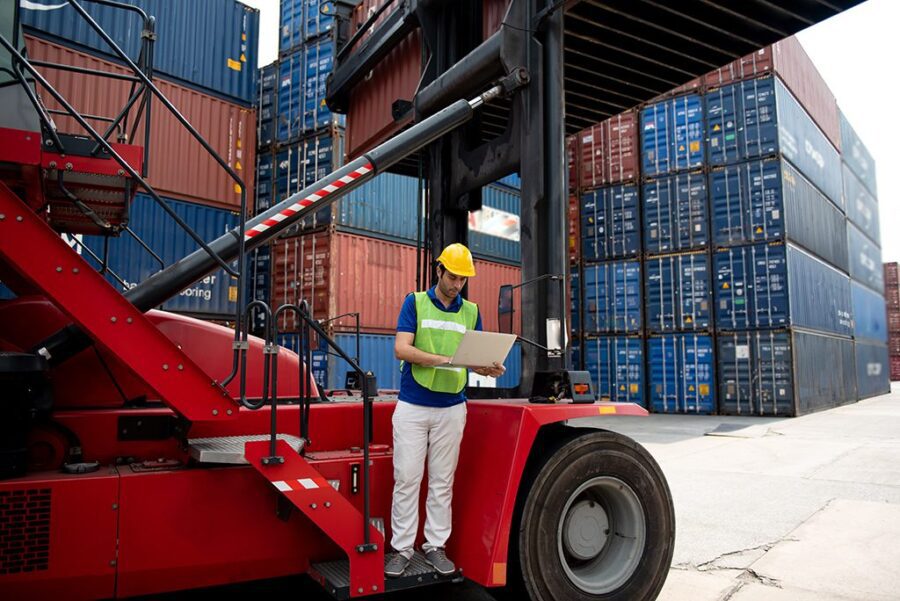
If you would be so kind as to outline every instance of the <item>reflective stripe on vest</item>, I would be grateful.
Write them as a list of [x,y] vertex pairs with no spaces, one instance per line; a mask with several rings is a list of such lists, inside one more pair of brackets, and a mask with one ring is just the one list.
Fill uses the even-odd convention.
[[[416,348],[432,354],[452,356],[455,352],[466,330],[475,328],[478,314],[477,305],[463,299],[462,307],[457,313],[443,311],[436,306],[426,292],[416,292],[415,299],[417,318],[417,327],[414,344]],[[411,368],[415,381],[425,388],[437,392],[457,394],[463,390],[467,382],[467,369],[447,366],[435,367],[427,367],[413,364]]]

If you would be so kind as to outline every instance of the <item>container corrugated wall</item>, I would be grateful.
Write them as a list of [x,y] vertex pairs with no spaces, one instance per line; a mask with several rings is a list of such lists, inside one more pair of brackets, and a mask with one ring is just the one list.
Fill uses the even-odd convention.
[[[155,18],[157,39],[154,45],[154,72],[177,80],[184,85],[197,87],[248,107],[255,102],[259,37],[259,11],[231,0],[130,0],[129,4],[136,5]],[[22,2],[21,18],[27,32],[49,37],[57,42],[113,57],[115,53],[67,2]],[[143,23],[134,12],[88,2],[82,6],[132,60],[136,61],[139,53]]]
[[[577,135],[579,181],[582,188],[592,188],[609,185],[633,182],[637,180],[639,168],[639,136],[637,111],[628,111],[584,130]],[[575,190],[570,181],[570,187]]]
[[599,400],[617,402],[631,402],[646,407],[646,400],[644,392],[644,360],[643,341],[639,338],[615,337],[586,338],[583,346],[585,354],[585,368],[590,374]]
[[582,255],[585,261],[598,261],[639,256],[641,251],[641,232],[640,205],[638,187],[633,185],[605,187],[582,195],[580,211],[581,217]]
[[873,291],[855,281],[851,283],[853,321],[854,325],[853,334],[856,339],[861,339],[873,342],[887,343],[888,330],[887,316],[884,298],[880,293]]
[[585,333],[594,334],[623,333],[628,334],[642,332],[641,264],[637,261],[621,261],[588,266],[584,267],[582,288],[584,296],[578,309]]
[[844,198],[846,203],[848,219],[872,240],[880,246],[880,226],[877,200],[866,188],[860,180],[856,177],[845,163],[842,169]]
[[660,179],[643,184],[643,199],[644,248],[646,253],[653,254],[686,251],[705,248],[709,245],[707,177],[703,174],[686,173]]
[[882,344],[870,343],[855,340],[854,347],[856,366],[857,398],[862,399],[889,393],[891,389],[890,384],[890,359],[887,347]]
[[877,195],[875,164],[874,159],[842,112],[840,112],[840,126],[842,157],[844,161],[873,196]]
[[[168,265],[197,250],[199,246],[151,198],[143,194],[137,194],[131,208],[131,228]],[[163,304],[164,309],[205,317],[233,318],[236,310],[237,294],[237,280],[230,277],[222,270],[218,270]],[[143,281],[163,267],[130,236],[123,235],[117,238],[111,238],[108,259],[108,267],[125,281],[129,288]],[[171,207],[205,241],[210,242],[238,226],[238,218],[235,213],[195,204],[168,200]],[[83,243],[102,259],[104,238],[99,236],[83,236]],[[122,287],[113,277],[106,277],[117,289]],[[82,253],[90,264],[99,267],[86,253]]]
[[[149,182],[157,192],[164,196],[226,208],[239,208],[240,194],[231,178],[174,117],[158,103],[154,103],[149,154]],[[163,93],[227,163],[242,177],[247,188],[248,207],[252,209],[256,139],[256,110],[249,109],[165,80],[157,80],[157,85]],[[115,118],[129,99],[130,82],[85,76],[55,69],[44,69],[43,73],[50,83],[81,113]],[[126,73],[121,67],[82,52],[28,36],[27,47],[31,59],[58,63],[116,73]],[[54,120],[62,132],[83,134],[81,127],[72,118],[54,115]],[[45,93],[42,98],[49,109],[63,108]],[[143,127],[131,143],[145,146]]]
[[737,415],[796,416],[848,403],[856,399],[856,372],[853,343],[850,339],[798,331],[754,331],[750,332],[718,333],[719,413]]
[[704,128],[704,104],[702,98],[695,94],[689,94],[649,106],[641,111],[641,138],[642,172],[644,177],[648,177],[694,169],[702,167],[705,161]]
[[279,52],[284,55],[308,40],[322,35],[332,30],[335,23],[333,2],[325,0],[280,0],[280,19]]
[[756,244],[719,250],[714,257],[716,317],[716,327],[720,330],[733,330],[797,326],[847,336],[852,334],[852,313],[849,277],[793,245]]
[[646,323],[648,331],[659,333],[682,331],[705,331],[710,329],[712,322],[712,293],[710,281],[710,265],[708,253],[693,253],[689,254],[661,257],[647,258],[644,263],[645,279],[645,301]]
[[782,159],[752,161],[731,165],[715,170],[710,174],[714,237],[715,243],[718,247],[767,241],[792,240],[845,272],[848,268],[848,254],[846,236],[846,221],[839,209],[822,194],[788,162]]
[[278,121],[276,131],[277,142],[283,144],[295,141],[305,134],[333,125],[342,125],[346,122],[342,115],[333,114],[325,104],[326,80],[334,67],[335,43],[329,36],[298,48],[279,61],[278,92]]
[[847,226],[848,235],[849,263],[849,273],[852,278],[879,292],[885,292],[885,286],[882,265],[882,253],[880,248],[850,222]]
[[[351,312],[359,312],[361,328],[372,333],[395,333],[400,308],[406,294],[415,291],[417,249],[413,246],[337,231],[327,230],[297,238],[279,239],[273,245],[273,303],[277,305],[296,302],[303,297],[309,300],[315,319],[326,319]],[[521,283],[521,268],[476,259],[476,277],[470,278],[466,289],[469,299],[479,305],[485,330],[498,331],[497,302],[500,285]],[[278,327],[287,332],[296,327],[293,316],[286,315]],[[354,323],[346,319],[334,324],[345,329]],[[516,315],[521,315],[517,296]]]
[[721,165],[781,154],[786,158],[834,203],[841,207],[840,160],[837,151],[779,79],[771,77],[742,82],[711,91],[706,97],[706,109],[708,124],[709,161],[711,165]]
[[260,148],[269,146],[275,143],[276,137],[276,131],[278,80],[278,63],[274,62],[264,67],[259,70],[258,93],[257,107],[258,111],[258,126],[257,143]]
[[647,342],[649,362],[649,397],[652,410],[658,413],[687,413],[710,414],[715,412],[716,404],[714,373],[715,363],[712,336],[692,334],[675,334],[671,335],[651,337]]

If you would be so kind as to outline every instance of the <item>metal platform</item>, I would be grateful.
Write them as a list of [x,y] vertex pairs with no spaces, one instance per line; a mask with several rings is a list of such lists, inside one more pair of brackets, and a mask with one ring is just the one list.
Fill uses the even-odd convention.
[[[271,435],[263,435],[237,436],[189,439],[189,449],[191,458],[202,463],[231,464],[249,464],[244,455],[244,450],[246,442],[268,441]],[[286,441],[298,454],[305,445],[305,440],[293,435],[278,434],[276,439]]]
[[[385,592],[392,592],[448,582],[462,582],[463,578],[461,571],[445,576],[438,573],[425,560],[424,556],[420,553],[416,552],[403,576],[396,578],[385,578]],[[343,600],[350,598],[350,585],[349,562],[345,560],[310,564],[310,575],[324,586],[325,590],[336,599]]]

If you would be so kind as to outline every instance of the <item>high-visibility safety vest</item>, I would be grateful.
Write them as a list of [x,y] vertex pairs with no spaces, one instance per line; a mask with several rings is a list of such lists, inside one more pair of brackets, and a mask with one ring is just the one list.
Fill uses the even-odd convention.
[[[436,307],[426,292],[415,292],[415,302],[417,317],[417,327],[414,343],[415,347],[428,353],[447,356],[452,356],[459,345],[465,332],[470,329],[474,329],[477,321],[478,311],[476,304],[463,299],[461,308],[457,313],[443,311]],[[467,372],[465,368],[447,366],[429,367],[412,364],[411,369],[415,381],[427,389],[437,392],[457,394],[463,390],[467,382]]]

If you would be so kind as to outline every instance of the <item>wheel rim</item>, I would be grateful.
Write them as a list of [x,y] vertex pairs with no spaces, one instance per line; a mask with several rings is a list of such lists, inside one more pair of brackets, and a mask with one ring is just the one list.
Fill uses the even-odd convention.
[[630,486],[617,478],[603,476],[586,481],[570,495],[565,505],[559,522],[557,538],[559,559],[569,579],[577,587],[588,594],[603,594],[611,592],[623,586],[638,567],[646,539],[646,525],[643,509],[638,496]]

